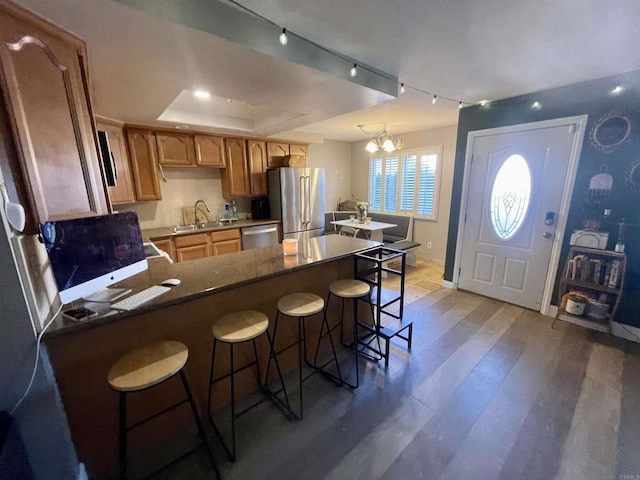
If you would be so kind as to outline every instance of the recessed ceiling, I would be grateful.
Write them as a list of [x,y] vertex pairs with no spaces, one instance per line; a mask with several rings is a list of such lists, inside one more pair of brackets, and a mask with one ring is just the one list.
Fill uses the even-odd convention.
[[[351,142],[365,138],[357,124],[386,125],[393,134],[452,124],[457,122],[457,101],[475,103],[485,99],[494,100],[629,71],[640,69],[640,27],[640,2],[633,0],[606,2],[599,0],[558,0],[551,2],[487,0],[482,1],[410,0],[392,3],[386,2],[327,0],[320,2],[301,2],[293,0],[237,0],[255,11],[283,27],[314,42],[390,74],[410,86],[454,100],[431,104],[431,96],[411,89],[397,98],[346,80],[343,72],[329,72],[309,67],[311,58],[303,58],[305,66],[280,58],[282,49],[267,55],[203,31],[189,28],[111,0],[18,0],[22,4],[50,18],[87,40],[96,113],[136,123],[154,123],[184,90],[206,88],[215,96],[240,100],[239,109],[246,110],[246,102],[266,110],[252,113],[254,131],[267,135],[302,135],[306,132]],[[177,0],[146,1],[124,0],[152,10],[164,7],[184,10],[184,3]],[[189,14],[196,17],[200,8],[210,7],[214,0],[190,0]],[[248,29],[238,29],[238,43],[255,33]],[[243,118],[241,111],[229,111],[221,116],[233,119]],[[225,128],[238,129],[231,119]]]

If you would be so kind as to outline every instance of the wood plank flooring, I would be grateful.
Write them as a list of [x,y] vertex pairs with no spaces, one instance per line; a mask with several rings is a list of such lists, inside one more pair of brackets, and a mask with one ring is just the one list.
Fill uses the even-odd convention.
[[[238,461],[228,462],[214,435],[210,435],[224,479],[231,479],[523,479],[640,479],[640,345],[560,322],[552,330],[551,319],[513,305],[467,293],[441,288],[441,266],[421,261],[416,268],[408,267],[405,318],[414,320],[414,343],[410,354],[401,342],[393,346],[389,369],[361,358],[361,387],[354,391],[336,387],[318,375],[305,384],[305,420],[289,423],[269,401],[264,403],[238,419]],[[199,451],[152,478],[169,480],[215,478],[205,454]],[[131,459],[141,473],[166,452],[155,452],[153,458]],[[352,356],[345,351],[341,355],[345,369],[352,368]],[[187,448],[187,442],[180,442],[167,448]]]

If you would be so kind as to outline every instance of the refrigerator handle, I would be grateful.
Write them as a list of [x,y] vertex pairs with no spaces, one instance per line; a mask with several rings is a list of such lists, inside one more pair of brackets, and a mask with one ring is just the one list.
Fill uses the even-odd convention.
[[311,192],[311,180],[310,176],[306,176],[307,184],[307,224],[311,224],[311,200],[310,196]]
[[299,178],[300,188],[300,196],[299,194],[300,204],[299,208],[300,214],[300,223],[303,224],[305,223],[305,205],[306,201],[305,186],[304,176],[300,176]]

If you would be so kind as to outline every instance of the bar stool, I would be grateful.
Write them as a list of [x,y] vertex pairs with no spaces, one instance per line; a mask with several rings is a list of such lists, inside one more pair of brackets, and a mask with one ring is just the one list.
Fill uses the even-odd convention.
[[[323,312],[322,322],[328,329],[327,318],[324,311],[324,300],[320,296],[310,293],[293,293],[280,298],[277,303],[277,311],[273,334],[273,342],[275,342],[280,314],[298,319],[298,339],[290,345],[276,352],[272,345],[267,366],[267,380],[268,378],[271,361],[281,354],[297,345],[298,349],[298,375],[299,397],[299,415],[293,412],[287,396],[285,406],[277,396],[278,392],[271,392],[265,383],[265,388],[272,394],[275,400],[281,403],[293,417],[299,420],[303,420],[303,393],[302,386],[303,382],[316,372],[323,374],[338,386],[342,386],[342,379],[335,349],[331,336],[329,335],[333,358],[321,366],[317,366],[317,359],[313,364],[307,360],[306,336],[305,319],[310,316]],[[303,361],[315,371],[310,375],[303,378],[302,366]],[[333,361],[338,372],[338,377],[323,369]],[[283,389],[286,397],[286,390],[283,384]]]
[[[209,384],[208,402],[207,407],[210,421],[217,435],[220,439],[230,460],[236,461],[236,436],[235,419],[261,403],[264,399],[253,404],[237,414],[235,410],[235,386],[234,375],[239,372],[255,364],[258,386],[262,390],[260,370],[257,350],[256,339],[266,333],[270,349],[272,342],[268,331],[269,319],[263,312],[247,310],[230,313],[217,319],[212,326],[213,343]],[[231,422],[232,450],[229,449],[222,435],[218,429],[211,415],[212,391],[212,385],[230,376],[231,406]],[[214,367],[216,352],[216,348],[218,341],[229,345],[229,352],[230,372],[214,380]],[[234,345],[250,341],[253,343],[254,361],[236,370],[234,366]],[[276,360],[276,367],[282,386],[284,383],[280,369]]]
[[[176,341],[163,341],[144,346],[133,351],[122,357],[114,363],[108,374],[108,381],[111,387],[119,393],[120,406],[119,439],[119,479],[125,479],[127,472],[127,432],[185,403],[189,403],[201,438],[215,471],[217,478],[221,478],[197,412],[189,386],[183,369],[188,357],[188,348],[183,344]],[[161,411],[130,426],[127,425],[127,395],[145,390],[160,384],[173,377],[179,373],[187,398]],[[175,463],[175,459],[166,466]],[[178,459],[191,452],[189,451]]]
[[[330,328],[327,320],[327,332],[323,334],[324,323],[318,338],[318,347],[316,351],[316,357],[322,337],[328,334],[331,338],[331,332],[336,328],[340,327],[340,339],[342,344],[353,348],[356,374],[356,383],[352,384],[343,379],[343,383],[354,389],[359,387],[358,344],[358,300],[366,297],[371,307],[373,317],[373,307],[370,300],[371,287],[366,282],[354,279],[340,279],[332,282],[329,286],[329,291],[325,305],[325,317],[327,316],[327,312],[331,298],[334,297],[341,299],[341,314],[339,323]],[[345,344],[343,340],[343,333],[344,313],[345,299],[353,299],[353,341],[351,345]]]

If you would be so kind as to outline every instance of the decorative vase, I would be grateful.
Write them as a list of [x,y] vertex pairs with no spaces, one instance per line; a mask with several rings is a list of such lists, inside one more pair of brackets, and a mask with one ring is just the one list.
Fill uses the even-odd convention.
[[359,209],[358,212],[358,219],[359,223],[365,223],[368,213],[367,209]]

